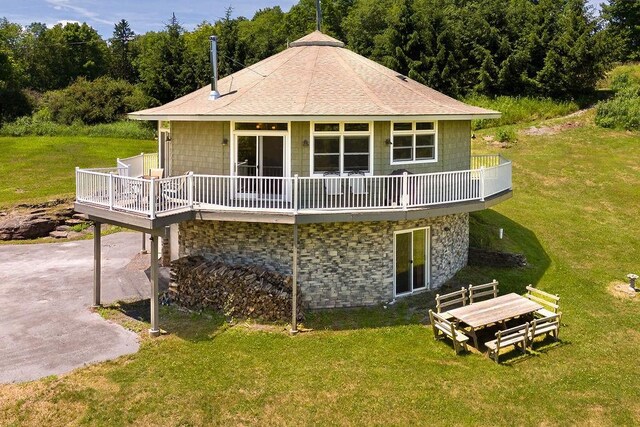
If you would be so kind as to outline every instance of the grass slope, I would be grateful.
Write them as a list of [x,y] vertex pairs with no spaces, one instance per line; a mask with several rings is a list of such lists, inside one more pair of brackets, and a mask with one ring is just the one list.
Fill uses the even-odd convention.
[[[291,337],[281,328],[247,324],[231,326],[220,317],[187,314],[164,308],[161,322],[171,334],[155,340],[144,338],[140,353],[29,384],[0,386],[0,425],[290,425],[294,424],[381,425],[637,425],[640,421],[637,397],[640,393],[636,363],[640,341],[638,325],[640,301],[618,300],[606,291],[609,283],[636,269],[640,242],[640,222],[636,220],[640,179],[640,135],[595,128],[592,115],[584,115],[584,126],[545,136],[522,136],[513,148],[501,152],[514,161],[514,199],[474,216],[474,221],[490,229],[504,228],[511,248],[525,253],[531,265],[523,269],[466,268],[456,277],[461,284],[498,278],[503,292],[522,292],[528,282],[560,295],[564,314],[560,345],[543,343],[531,356],[506,358],[500,366],[477,354],[455,356],[450,344],[434,341],[430,328],[421,325],[428,296],[406,299],[390,307],[311,313],[304,324],[316,330]],[[145,323],[127,319],[126,324],[144,333]],[[476,153],[493,151],[478,139],[474,147]],[[122,318],[118,310],[104,310],[108,318]]]
[[75,167],[107,167],[114,166],[117,157],[126,157],[144,152],[157,152],[157,145],[155,141],[131,139],[103,138],[80,136],[69,136],[65,137],[0,137],[0,207],[27,202],[38,202],[58,198],[72,197],[75,193]]

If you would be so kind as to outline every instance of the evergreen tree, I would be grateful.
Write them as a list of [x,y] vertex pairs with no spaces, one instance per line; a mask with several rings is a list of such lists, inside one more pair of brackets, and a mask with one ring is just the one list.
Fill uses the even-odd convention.
[[640,2],[636,0],[609,0],[609,4],[602,4],[602,14],[608,25],[608,31],[612,37],[612,43],[618,60],[629,61],[635,61],[640,60]]
[[129,24],[124,18],[121,21],[115,24],[112,38],[109,39],[111,52],[110,75],[117,79],[122,79],[134,84],[136,80],[136,73],[132,59],[132,52],[130,46],[130,42],[134,40],[135,35],[134,31],[130,28]]

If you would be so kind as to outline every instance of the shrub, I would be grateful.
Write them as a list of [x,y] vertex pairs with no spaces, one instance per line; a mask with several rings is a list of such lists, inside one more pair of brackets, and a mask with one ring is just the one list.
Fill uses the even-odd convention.
[[595,123],[599,126],[607,128],[617,128],[629,130],[640,130],[640,85],[634,85],[618,91],[614,97],[610,100],[601,102],[597,105]]
[[517,136],[516,138],[516,134],[513,129],[509,128],[499,128],[496,132],[496,139],[500,142],[504,142],[511,143],[516,142]]
[[55,122],[69,125],[77,121],[87,124],[110,123],[120,120],[129,112],[145,108],[151,105],[151,99],[144,94],[141,89],[123,80],[116,80],[109,77],[101,77],[93,81],[88,81],[81,77],[65,89],[47,92],[43,100],[43,106],[48,112],[51,119]]
[[611,89],[615,94],[611,99],[598,103],[596,109],[595,123],[599,126],[607,128],[614,128],[630,130],[640,130],[640,68],[636,65],[619,66],[610,73],[610,82]]
[[59,124],[41,117],[41,111],[31,117],[27,116],[19,118],[13,122],[7,123],[0,128],[0,136],[82,136],[113,137],[137,139],[154,139],[154,131],[153,122],[120,121],[113,123],[94,125],[85,125],[77,121],[70,125]]
[[472,127],[474,130],[520,123],[524,123],[566,115],[576,111],[580,108],[577,103],[570,101],[558,101],[547,98],[517,97],[500,96],[494,98],[476,95],[465,99],[465,103],[502,112],[502,117],[499,119],[482,119],[472,121]]

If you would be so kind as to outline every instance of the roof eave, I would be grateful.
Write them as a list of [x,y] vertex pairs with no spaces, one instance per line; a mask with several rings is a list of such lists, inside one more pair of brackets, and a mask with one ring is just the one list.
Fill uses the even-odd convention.
[[500,112],[487,112],[485,113],[434,114],[379,115],[303,115],[299,114],[289,115],[204,115],[192,114],[134,113],[128,114],[129,119],[136,120],[186,121],[281,121],[285,122],[292,121],[387,121],[414,120],[422,120],[426,121],[437,120],[441,121],[458,120],[493,119],[498,119],[502,116]]

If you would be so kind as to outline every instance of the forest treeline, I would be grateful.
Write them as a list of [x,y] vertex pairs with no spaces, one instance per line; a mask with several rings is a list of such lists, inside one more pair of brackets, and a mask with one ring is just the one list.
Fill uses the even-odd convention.
[[[322,0],[324,32],[345,42],[348,48],[455,98],[474,94],[490,96],[509,95],[575,99],[592,93],[610,62],[640,59],[640,2],[632,0],[611,0],[597,17],[583,0]],[[277,6],[260,10],[251,18],[233,18],[229,9],[223,18],[212,22],[203,22],[190,32],[183,28],[176,16],[169,17],[164,28],[137,35],[124,18],[115,25],[112,36],[105,41],[90,25],[73,23],[50,27],[38,22],[25,27],[4,19],[0,20],[0,123],[34,113],[60,123],[79,121],[89,124],[114,121],[129,111],[167,102],[210,83],[209,35],[219,36],[219,70],[222,77],[285,49],[287,43],[315,30],[315,0],[301,0],[286,13]]]

